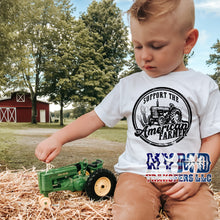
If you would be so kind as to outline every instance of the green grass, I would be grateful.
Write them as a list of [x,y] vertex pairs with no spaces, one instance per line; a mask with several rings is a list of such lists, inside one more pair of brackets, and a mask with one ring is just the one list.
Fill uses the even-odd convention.
[[[16,133],[21,129],[36,128],[57,128],[55,129],[63,128],[57,123],[39,123],[35,125],[28,123],[0,123],[0,172],[4,167],[6,163],[9,169],[10,168],[14,169],[16,166],[16,164],[23,164],[26,166],[34,163],[36,159],[33,155],[34,155],[34,151],[33,147],[24,146],[18,143],[17,139],[21,138],[21,135]],[[98,130],[89,136],[89,138],[92,138],[117,142],[124,143],[126,140],[127,125],[126,121],[121,121],[113,128],[104,127]],[[66,121],[66,124],[68,124],[72,121]]]
[[10,123],[4,122],[4,123],[0,123],[0,131],[1,133],[2,129],[6,129],[5,128],[12,130],[22,129],[31,128],[61,128],[63,127],[58,124],[60,123],[39,123],[35,124],[27,123],[20,123],[8,122]]
[[16,144],[16,138],[14,136],[14,132],[12,132],[12,130],[6,127],[2,128],[0,128],[0,164],[2,164],[3,162],[3,164],[7,161],[8,161],[7,153],[11,146],[17,145]]
[[116,126],[112,128],[106,127],[104,127],[98,130],[92,134],[91,133],[90,137],[99,139],[111,141],[123,143],[126,141],[127,129],[127,122],[125,121],[120,121]]
[[[111,141],[123,143],[126,141],[127,129],[127,123],[124,119],[124,121],[120,121],[114,128],[104,127],[91,134],[90,137],[93,138]],[[22,129],[35,128],[53,128],[60,129],[63,127],[58,124],[60,123],[40,123],[36,124],[26,123],[0,123],[0,133],[2,138],[5,139],[9,139],[14,135],[11,135],[15,132],[16,134],[16,130]],[[65,125],[69,124],[73,120],[67,120],[66,122],[65,120]],[[0,139],[1,140],[0,145],[0,149],[3,142],[5,141]],[[5,137],[3,136],[6,135]]]

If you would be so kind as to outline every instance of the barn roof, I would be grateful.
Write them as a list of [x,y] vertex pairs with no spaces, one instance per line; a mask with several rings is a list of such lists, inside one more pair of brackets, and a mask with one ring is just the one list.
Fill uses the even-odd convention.
[[11,99],[11,95],[10,97],[4,97],[0,98],[0,101],[9,100]]
[[[20,93],[21,93],[25,94],[30,95],[30,93],[25,91],[13,91],[15,92],[11,92],[10,96],[1,97],[0,100],[0,102],[3,101],[12,99],[13,94]],[[44,100],[41,100],[37,99],[37,102],[40,102],[50,104],[50,103]]]

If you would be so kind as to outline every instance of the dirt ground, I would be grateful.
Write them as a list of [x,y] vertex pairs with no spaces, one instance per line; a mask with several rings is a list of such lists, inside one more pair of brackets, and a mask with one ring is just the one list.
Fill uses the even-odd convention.
[[[113,166],[116,164],[119,156],[124,150],[124,143],[113,142],[104,140],[100,140],[89,137],[83,139],[72,142],[64,145],[60,155],[56,157],[52,164],[57,167],[63,166],[78,162],[86,158],[91,162],[99,158],[100,159],[104,160],[104,167],[110,170],[114,170]],[[12,147],[8,153],[11,156],[8,159],[8,165],[10,169],[20,169],[24,166],[26,168],[36,167],[37,170],[46,168],[45,164],[37,159],[34,154],[34,151],[37,145],[38,144],[57,130],[58,129],[32,128],[27,128],[29,129],[17,130],[16,135],[15,135],[18,147]],[[212,183],[214,191],[220,191],[220,177],[219,173],[220,167],[220,159],[212,172]]]
[[[52,163],[54,165],[57,167],[62,166],[81,161],[81,160],[86,159],[91,162],[99,158],[100,159],[104,160],[104,167],[113,171],[113,167],[116,162],[117,164],[118,157],[124,150],[124,144],[122,143],[108,141],[104,140],[100,140],[88,137],[87,138],[81,139],[64,145],[61,152]],[[18,145],[23,146],[24,151],[23,153],[29,154],[29,153],[33,154],[32,156],[28,154],[28,157],[33,157],[33,165],[38,169],[45,168],[45,164],[39,161],[34,157],[34,151],[37,145],[38,144],[57,130],[58,129],[30,128],[27,130],[21,130],[17,131],[17,137],[16,135]],[[14,155],[17,157],[21,152],[16,152]],[[25,157],[20,157],[23,158],[23,164],[25,164]],[[11,159],[11,164],[14,161],[19,161]],[[27,164],[28,168],[32,164]],[[14,163],[13,167],[16,166]]]

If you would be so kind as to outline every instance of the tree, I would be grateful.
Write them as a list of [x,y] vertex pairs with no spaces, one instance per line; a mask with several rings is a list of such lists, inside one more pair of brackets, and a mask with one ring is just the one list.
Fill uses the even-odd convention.
[[[21,89],[28,88],[31,94],[32,104],[32,123],[36,123],[36,117],[37,113],[36,108],[36,102],[42,77],[43,77],[43,67],[45,59],[47,45],[50,44],[51,34],[50,36],[51,30],[57,18],[57,8],[55,5],[53,0],[25,0],[19,1],[15,0],[12,5],[16,3],[12,8],[12,12],[16,14],[10,13],[5,20],[5,26],[9,31],[9,36],[13,36],[8,45],[10,45],[10,52],[7,60],[4,60],[3,74],[7,79],[7,83],[3,82],[3,86],[7,89],[7,87],[13,89],[17,88]],[[7,43],[7,37],[5,34],[4,39]],[[11,43],[13,39],[15,43]],[[5,67],[7,64],[8,68]],[[10,84],[10,87],[7,85]],[[8,5],[9,9],[10,5]]]
[[19,52],[15,49],[17,42],[18,35],[17,33],[19,29],[17,22],[19,20],[22,7],[22,4],[18,1],[20,0],[1,0],[0,3],[0,89],[1,93],[3,93],[7,92],[5,88],[8,88],[12,86],[8,83],[12,81],[15,82],[17,81],[12,79],[15,75],[14,71],[14,67],[12,64],[13,59],[19,55]]
[[53,29],[59,16],[57,8],[53,0],[33,0],[31,1],[27,1],[22,13],[23,17],[21,25],[20,37],[20,46],[26,49],[18,68],[23,76],[23,82],[26,87],[28,87],[31,94],[32,104],[32,123],[37,123],[36,118],[37,114],[36,107],[36,102],[43,76],[44,72],[44,64],[47,57],[47,51],[48,45],[51,45],[51,40],[53,37],[51,29]]
[[84,73],[83,86],[81,92],[81,100],[90,104],[91,105],[97,105],[105,96],[112,88],[118,81],[118,75],[122,70],[125,63],[125,58],[127,57],[128,41],[128,34],[127,29],[123,22],[122,18],[122,14],[121,10],[117,7],[113,0],[102,0],[98,2],[94,0],[87,9],[87,13],[82,14],[81,18],[89,32],[88,32],[92,42],[93,43],[92,48],[93,52],[90,57],[89,68],[88,67],[88,61],[84,68]]
[[[80,103],[93,103],[94,99],[93,95],[89,94],[86,88],[93,83],[101,83],[95,80],[99,72],[99,71],[93,59],[99,59],[99,55],[96,51],[91,37],[89,35],[89,30],[81,20],[75,21],[72,16],[67,6],[66,8],[63,12],[63,16],[60,21],[60,25],[54,30],[59,37],[53,39],[52,46],[49,50],[48,58],[45,64],[45,81],[42,86],[42,93],[49,96],[51,101],[61,106],[60,111],[60,124],[63,125],[63,107],[73,101],[76,105]],[[90,79],[86,80],[89,75]],[[88,72],[89,70],[89,74],[85,74]],[[91,89],[90,92],[94,92]]]
[[[31,94],[32,104],[32,123],[36,123],[36,117],[37,113],[36,108],[36,102],[37,98],[40,94],[40,89],[44,80],[44,74],[46,67],[46,62],[51,54],[51,50],[54,41],[59,42],[59,35],[56,31],[62,23],[63,17],[62,11],[69,1],[65,0],[24,0],[17,2],[16,8],[19,9],[16,13],[16,24],[14,29],[10,32],[14,37],[15,41],[12,45],[12,56],[7,61],[4,61],[5,65],[10,66],[10,70],[6,75],[6,71],[4,71],[5,76],[7,76],[7,80],[10,84],[10,88],[28,88]],[[5,21],[7,28],[14,18],[11,14]],[[54,50],[54,56],[58,56],[57,51]],[[4,87],[8,86],[4,81]]]
[[59,18],[57,22],[55,27],[51,29],[53,37],[50,44],[47,49],[47,59],[44,64],[44,81],[41,88],[41,94],[49,96],[49,100],[55,103],[60,105],[60,125],[63,125],[63,108],[71,102],[73,96],[78,90],[77,86],[78,78],[75,73],[78,67],[77,64],[78,61],[77,50],[75,43],[75,38],[76,40],[78,34],[77,23],[72,15],[72,7],[69,0],[60,0],[58,5],[60,10],[59,11]]
[[[2,0],[1,5],[5,10],[15,3],[14,11],[0,25],[0,30],[4,30],[4,25],[8,27],[8,24],[14,24],[2,34],[4,38],[1,42],[7,41],[7,36],[11,37],[5,45],[4,54],[2,51],[2,58],[6,53],[8,48],[11,48],[11,56],[4,56],[8,59],[1,59],[0,64],[5,67],[0,70],[2,85],[6,88],[28,88],[31,94],[32,102],[32,123],[36,123],[36,98],[40,95],[49,95],[51,101],[60,104],[61,109],[72,100],[77,104],[81,102],[86,106],[93,106],[99,103],[103,98],[111,89],[118,80],[118,75],[122,68],[126,56],[127,36],[127,30],[122,21],[121,12],[111,0],[104,0],[98,3],[94,1],[89,8],[88,13],[83,15],[77,22],[72,16],[70,0]],[[6,67],[10,67],[10,71],[6,71]]]
[[215,53],[211,54],[210,53],[209,59],[206,63],[209,65],[216,65],[215,72],[216,73],[211,76],[218,84],[220,89],[220,42],[217,38],[217,41],[211,48],[215,50]]
[[122,78],[132,74],[138,72],[142,71],[138,66],[136,62],[135,57],[133,45],[130,41],[130,45],[128,53],[129,57],[129,58],[126,64],[126,68],[122,73],[120,76],[120,78]]
[[[107,26],[112,26],[108,22],[99,18],[102,13],[95,7],[96,19],[93,15],[83,15],[81,19],[77,20],[72,20],[66,3],[66,9],[63,13],[62,25],[58,25],[55,32],[59,34],[59,39],[55,39],[52,43],[51,51],[45,64],[45,82],[43,85],[44,93],[50,95],[50,100],[56,103],[59,103],[61,107],[60,118],[62,115],[62,108],[72,100],[75,106],[78,106],[86,111],[101,101],[106,94],[110,90],[117,80],[115,78],[113,83],[112,77],[117,78],[117,71],[121,70],[122,62],[122,53],[124,58],[126,53],[121,51],[118,53],[111,53],[110,57],[106,56],[106,51],[103,50],[104,46],[112,36],[117,40],[114,36],[118,30],[122,33],[119,27],[125,28],[123,25],[116,28],[111,27],[110,36],[105,33]],[[90,21],[91,17],[99,22],[94,26],[102,28],[98,31],[90,26],[95,23]],[[110,20],[115,14],[114,10],[118,11],[115,5],[114,5]],[[110,5],[105,5],[107,12]],[[108,47],[113,47],[112,42],[111,45],[107,45],[105,49]],[[62,117],[59,122],[63,123]],[[95,6],[91,6],[93,11]],[[103,38],[107,39],[103,43]],[[119,47],[114,49],[119,51]],[[96,1],[92,2],[96,5]],[[109,12],[105,16],[109,16]],[[118,40],[118,44],[122,42]],[[115,57],[113,60],[111,56]],[[124,37],[119,34],[119,36]]]
[[190,58],[194,55],[194,51],[193,51],[189,54],[185,54],[184,57],[184,65],[187,66],[188,66],[188,62]]

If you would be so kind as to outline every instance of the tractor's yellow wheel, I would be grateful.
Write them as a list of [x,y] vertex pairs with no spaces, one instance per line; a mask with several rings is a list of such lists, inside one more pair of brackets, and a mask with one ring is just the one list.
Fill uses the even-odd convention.
[[101,177],[95,182],[94,189],[95,193],[99,196],[102,197],[106,196],[110,191],[111,187],[111,180],[110,182],[109,178],[105,177]]
[[113,173],[110,171],[106,169],[100,168],[102,169],[98,169],[91,173],[86,182],[85,186],[85,190],[89,198],[93,200],[107,199],[113,196],[116,184],[116,179]]
[[44,197],[43,195],[39,197],[39,203],[42,208],[49,208],[51,204],[51,200],[47,197]]

